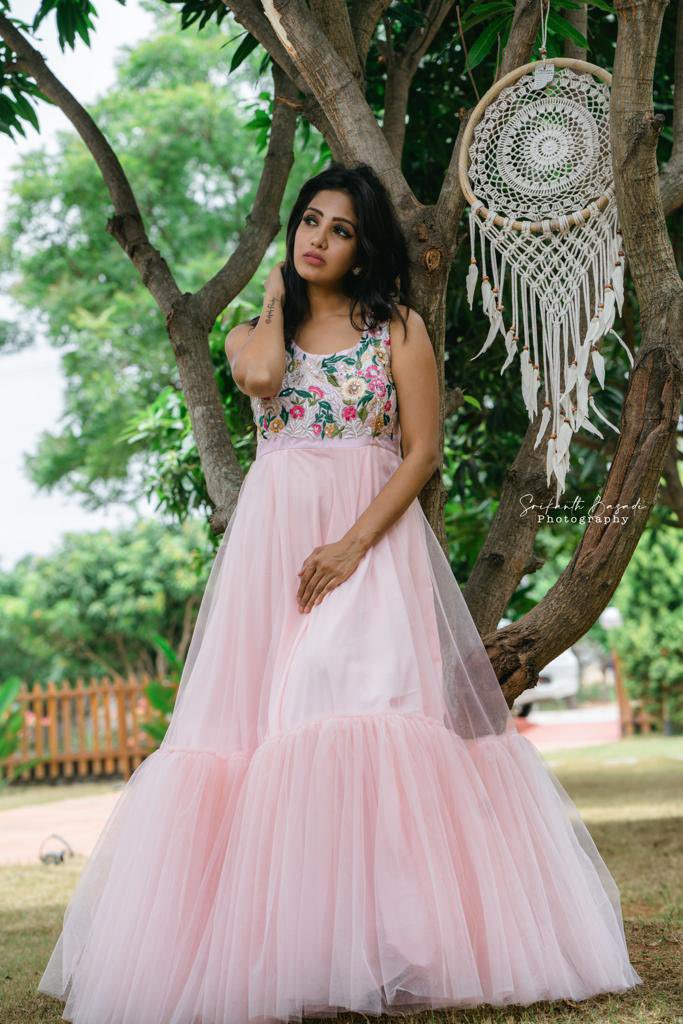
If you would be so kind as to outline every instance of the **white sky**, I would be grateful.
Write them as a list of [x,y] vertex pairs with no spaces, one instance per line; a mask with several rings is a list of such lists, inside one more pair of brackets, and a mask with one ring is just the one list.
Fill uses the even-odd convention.
[[[135,511],[122,505],[97,513],[84,511],[76,500],[53,494],[38,493],[23,472],[23,452],[34,450],[36,438],[44,430],[56,431],[63,406],[63,379],[60,368],[61,354],[39,339],[34,346],[22,353],[0,357],[0,479],[2,483],[2,512],[0,518],[0,566],[6,570],[21,556],[30,552],[44,554],[54,549],[65,532],[97,529],[103,526],[116,527],[135,519]],[[115,80],[114,58],[120,45],[135,42],[149,34],[153,26],[153,18],[139,6],[138,0],[127,0],[125,8],[112,0],[102,0],[97,5],[99,15],[91,49],[79,40],[75,50],[60,51],[52,13],[41,26],[38,48],[52,69],[82,103],[87,104],[102,94]],[[56,131],[70,126],[58,109],[46,104],[39,104],[40,136],[29,126],[26,139],[15,142],[0,134],[0,231],[2,227],[8,187],[16,154],[53,142]],[[32,22],[39,0],[11,0],[11,13],[27,22]],[[6,297],[0,294],[0,317],[10,318],[12,310]]]

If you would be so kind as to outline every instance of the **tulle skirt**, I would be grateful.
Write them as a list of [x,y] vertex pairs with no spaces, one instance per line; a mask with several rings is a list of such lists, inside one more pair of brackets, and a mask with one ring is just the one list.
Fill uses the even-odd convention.
[[88,860],[65,913],[63,928],[37,988],[64,1002],[63,1018],[76,1024],[233,1024],[332,1016],[345,1010],[391,1014],[450,1006],[509,1005],[624,991],[643,982],[628,960],[618,889],[574,804],[534,747],[518,734],[461,592],[417,499],[362,559],[353,574],[307,614],[297,611],[298,571],[314,547],[340,540],[398,468],[401,455],[385,443],[295,444],[290,437],[286,446],[262,446],[245,480],[208,580],[168,732],[162,744],[130,776]]

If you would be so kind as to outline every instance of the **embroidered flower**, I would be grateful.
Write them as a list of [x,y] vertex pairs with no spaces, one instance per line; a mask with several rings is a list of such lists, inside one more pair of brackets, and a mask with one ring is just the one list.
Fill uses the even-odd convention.
[[340,390],[342,397],[345,401],[355,402],[364,395],[367,389],[367,385],[364,379],[358,375],[354,375],[346,378],[341,385]]
[[294,405],[290,407],[290,416],[295,419],[300,419],[305,415],[305,411],[303,405]]
[[353,406],[348,406],[342,410],[342,416],[345,421],[349,421],[353,419],[357,418],[357,409]]

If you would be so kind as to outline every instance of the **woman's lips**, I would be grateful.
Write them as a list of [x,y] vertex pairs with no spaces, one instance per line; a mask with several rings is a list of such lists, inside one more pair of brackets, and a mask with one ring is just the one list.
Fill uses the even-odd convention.
[[303,255],[303,259],[315,265],[323,265],[325,261],[321,258],[308,254]]

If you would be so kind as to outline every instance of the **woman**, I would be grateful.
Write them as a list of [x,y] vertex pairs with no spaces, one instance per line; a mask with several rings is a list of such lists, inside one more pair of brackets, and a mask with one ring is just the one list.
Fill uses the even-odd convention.
[[345,1008],[375,1015],[431,1007],[520,1004],[622,991],[642,982],[627,957],[618,889],[570,799],[531,744],[519,735],[450,566],[416,498],[438,465],[436,364],[423,320],[409,307],[406,247],[386,192],[369,167],[332,166],[303,185],[287,226],[287,259],[268,276],[261,317],[230,332],[225,346],[237,386],[251,398],[259,445],[211,571],[166,738],[130,778],[82,874],[39,988],[65,1001],[65,1018],[79,1024],[236,1024],[253,1020],[332,1016]]

